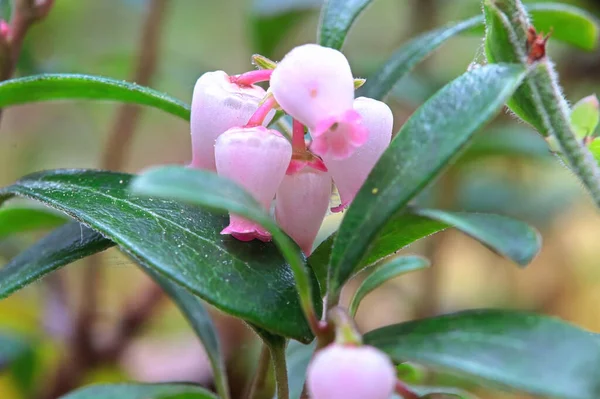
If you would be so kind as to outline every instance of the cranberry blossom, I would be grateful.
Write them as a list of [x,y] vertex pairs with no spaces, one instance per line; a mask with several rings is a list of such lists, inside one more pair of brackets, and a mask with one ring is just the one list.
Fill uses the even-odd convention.
[[[234,83],[236,78],[228,76],[223,70],[204,73],[197,81],[194,88],[191,110],[191,118],[192,158],[191,167],[216,171],[215,158],[215,142],[218,136],[230,128],[244,126],[259,107],[259,104],[266,94],[265,90],[258,86]],[[264,121],[265,125],[269,123],[275,112],[271,112]]]
[[[215,149],[216,168],[218,174],[234,181],[247,190],[268,212],[272,201],[290,163],[292,151],[289,141],[282,137],[279,132],[259,126],[257,127],[233,128],[220,135],[217,139]],[[270,241],[271,235],[263,227],[254,222],[234,214],[230,214],[230,224],[223,230],[221,234],[230,234],[241,241],[249,241],[255,238],[264,241]]]
[[347,158],[359,147],[365,143],[368,137],[368,132],[361,123],[361,116],[353,109],[354,91],[354,81],[348,61],[341,52],[314,44],[306,44],[293,49],[278,63],[271,77],[270,84],[273,95],[283,110],[309,128],[312,139],[311,151],[320,156],[328,154],[337,159]]
[[395,388],[396,380],[395,368],[385,353],[371,346],[349,346],[335,343],[317,352],[311,362],[307,371],[307,388],[311,399],[387,399],[391,398]]

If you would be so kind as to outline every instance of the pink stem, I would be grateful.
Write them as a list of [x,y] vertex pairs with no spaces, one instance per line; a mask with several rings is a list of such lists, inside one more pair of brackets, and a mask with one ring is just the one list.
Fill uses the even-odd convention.
[[240,75],[233,76],[230,78],[231,82],[236,84],[245,86],[249,86],[255,83],[266,81],[269,81],[273,70],[255,70],[244,73]]
[[304,132],[304,125],[295,119],[293,119],[293,128],[292,145],[293,151],[302,151],[306,149],[306,145],[304,137],[305,133]]
[[397,379],[395,390],[395,392],[399,394],[402,398],[407,399],[419,399],[419,395],[418,395],[414,392],[405,384],[401,381]]
[[271,95],[264,101],[258,108],[248,121],[245,127],[251,127],[258,126],[262,125],[268,113],[272,110],[276,103],[275,98]]

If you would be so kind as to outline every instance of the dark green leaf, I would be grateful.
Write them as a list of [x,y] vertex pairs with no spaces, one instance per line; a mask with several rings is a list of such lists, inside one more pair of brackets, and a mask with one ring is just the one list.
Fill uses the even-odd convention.
[[151,106],[172,114],[189,121],[190,109],[189,105],[158,91],[132,83],[103,77],[74,74],[43,74],[8,80],[0,83],[0,109],[9,106],[35,102],[66,99],[87,99],[116,101]]
[[366,277],[352,297],[349,307],[349,312],[350,316],[354,317],[360,303],[365,296],[389,280],[400,275],[425,268],[430,265],[429,261],[425,258],[417,256],[399,256],[384,261],[384,263],[376,268],[370,275]]
[[376,72],[367,78],[365,85],[358,90],[357,96],[364,96],[377,99],[381,99],[389,93],[397,82],[405,76],[416,64],[420,62],[447,40],[452,37],[471,28],[482,24],[484,19],[480,16],[479,16],[454,24],[452,24],[418,36],[407,43],[394,53],[390,59]]
[[0,201],[15,195],[28,197],[68,214],[114,241],[124,251],[141,264],[156,271],[188,289],[223,311],[258,325],[270,331],[306,342],[313,338],[299,304],[299,300],[290,268],[272,243],[244,243],[219,233],[226,226],[226,218],[172,201],[131,196],[127,189],[132,175],[86,170],[60,170],[33,174],[0,191]]
[[177,200],[219,211],[227,211],[236,213],[259,223],[271,233],[276,244],[291,266],[299,293],[301,302],[306,309],[314,304],[319,305],[321,300],[312,289],[311,274],[306,266],[304,257],[298,247],[279,227],[254,198],[236,183],[207,171],[175,166],[151,169],[134,180],[131,188],[134,193]]
[[110,240],[105,239],[94,231],[75,222],[72,222],[60,227],[53,231],[26,250],[15,257],[0,270],[0,298],[3,298],[33,282],[47,274],[65,265],[85,257],[104,250],[114,245]]
[[596,335],[554,318],[523,312],[499,310],[473,310],[389,326],[367,333],[364,337],[365,343],[379,348],[392,357],[394,361],[413,361],[434,368],[440,368],[468,375],[480,381],[487,381],[495,385],[513,388],[549,398],[574,399],[592,399],[600,397],[600,338]]
[[372,0],[327,0],[322,9],[317,41],[320,45],[340,50],[349,31],[356,19]]
[[354,200],[343,220],[335,242],[331,258],[331,270],[328,289],[334,299],[342,285],[355,271],[382,227],[443,170],[467,144],[474,133],[497,113],[523,79],[524,71],[520,66],[495,64],[482,67],[468,72],[447,85],[416,111],[404,125],[376,165]]
[[168,399],[217,399],[216,395],[200,387],[189,384],[148,384],[124,383],[118,384],[94,385],[82,388],[61,397],[61,399]]
[[13,234],[27,231],[43,229],[50,229],[64,224],[67,220],[63,215],[49,209],[38,207],[13,206],[0,209],[0,238]]

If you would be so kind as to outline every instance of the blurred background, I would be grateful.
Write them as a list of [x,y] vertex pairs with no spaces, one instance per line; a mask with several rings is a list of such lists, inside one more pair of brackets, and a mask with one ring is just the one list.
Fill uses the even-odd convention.
[[[478,135],[474,144],[418,201],[446,209],[501,213],[526,220],[542,231],[543,250],[530,267],[519,269],[458,232],[446,231],[413,245],[403,252],[423,254],[432,259],[432,269],[394,279],[365,299],[356,317],[361,331],[414,318],[471,308],[496,307],[527,309],[556,316],[600,333],[600,245],[600,218],[575,178],[549,151],[543,139],[505,113]],[[143,83],[189,103],[194,83],[203,72],[220,69],[234,75],[251,69],[250,56],[258,52],[277,61],[294,45],[315,41],[320,0],[58,0],[46,19],[33,27],[25,39],[16,74],[22,76],[46,72],[94,74]],[[108,360],[82,366],[72,373],[71,385],[121,381],[195,381],[212,388],[210,366],[191,329],[175,307],[162,295],[147,296],[152,283],[130,260],[113,248],[91,259],[79,261],[0,302],[0,331],[18,337],[29,350],[14,363],[0,357],[0,399],[49,398],[58,370],[67,366],[76,315],[86,311],[91,294],[84,281],[93,263],[102,265],[93,280],[98,299],[90,326],[97,346],[117,335],[124,310],[136,308],[148,312],[124,340],[122,349]],[[112,168],[134,173],[151,165],[188,162],[191,158],[188,123],[157,110],[90,101],[67,101],[12,107],[4,112],[0,132],[0,185],[4,186],[26,174],[43,169],[66,168]],[[449,22],[463,19],[480,13],[479,0],[376,0],[352,29],[344,48],[356,77],[366,77],[412,36]],[[394,111],[396,128],[439,87],[466,71],[470,64],[483,62],[482,35],[468,34],[450,40],[395,87],[387,101]],[[240,322],[212,310],[226,351],[233,397],[240,397],[253,371],[260,346],[251,331]],[[556,63],[568,99],[572,103],[600,89],[600,51],[588,54],[550,39],[549,52]],[[0,239],[0,266],[45,234],[38,231]],[[519,398],[523,396],[487,391],[450,376],[427,373],[425,380],[467,387],[485,398]],[[600,17],[600,1],[574,0],[563,2],[575,4]],[[339,215],[326,219],[322,238],[339,223]],[[116,139],[123,130],[135,132],[130,142]],[[358,282],[352,280],[345,289],[346,301]],[[0,0],[0,9],[7,10],[8,0]]]

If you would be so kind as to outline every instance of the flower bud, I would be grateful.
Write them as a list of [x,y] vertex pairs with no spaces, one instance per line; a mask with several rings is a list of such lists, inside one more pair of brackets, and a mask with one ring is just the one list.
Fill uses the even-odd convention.
[[314,44],[306,44],[292,49],[277,65],[271,77],[270,86],[276,100],[283,110],[302,123],[312,129],[322,120],[333,116],[337,116],[352,108],[352,104],[354,97],[354,82],[350,67],[345,56],[339,51]]
[[[231,128],[217,138],[215,148],[215,156],[217,173],[236,182],[243,187],[268,211],[277,190],[284,176],[292,155],[292,149],[290,143],[276,131],[259,126],[247,128]],[[230,234],[241,241],[249,241],[255,238],[268,242],[272,237],[263,227],[251,221],[234,214],[230,214],[230,224],[223,230],[221,234]]]
[[[192,162],[191,167],[216,171],[214,151],[215,141],[220,134],[233,127],[244,126],[259,106],[259,102],[263,99],[266,93],[260,86],[246,85],[241,86],[232,82],[230,77],[223,71],[206,72],[198,79],[194,88],[191,111]],[[269,123],[275,112],[271,112],[265,120],[265,125]]]
[[286,175],[283,179],[276,195],[275,213],[277,222],[282,228],[300,247],[307,256],[312,252],[312,246],[328,209],[331,192],[331,178],[329,173],[306,166],[299,171]]
[[338,344],[333,344],[317,352],[311,362],[307,371],[307,388],[311,399],[390,399],[395,388],[396,378],[395,369],[389,358],[382,351],[370,346],[346,346]]
[[337,159],[331,154],[323,155],[323,160],[331,175],[341,197],[341,205],[332,210],[339,211],[348,206],[364,183],[370,172],[391,141],[393,125],[393,115],[391,109],[383,102],[364,97],[360,97],[354,100],[354,110],[361,116],[363,125],[369,132],[368,140],[346,159]]

